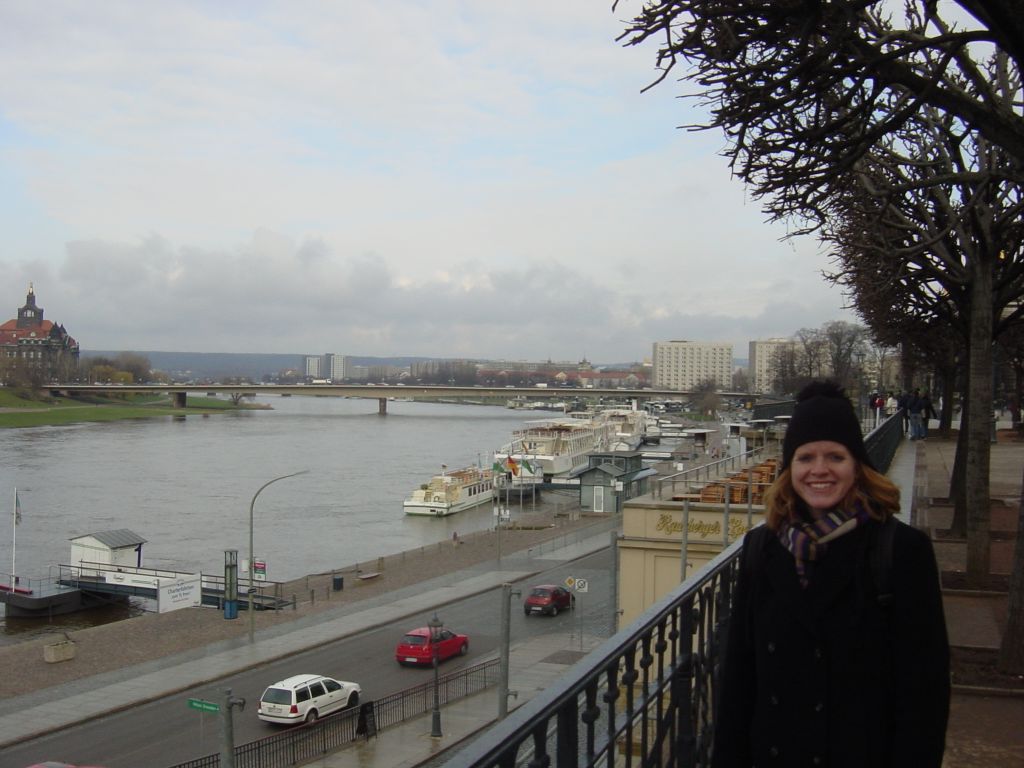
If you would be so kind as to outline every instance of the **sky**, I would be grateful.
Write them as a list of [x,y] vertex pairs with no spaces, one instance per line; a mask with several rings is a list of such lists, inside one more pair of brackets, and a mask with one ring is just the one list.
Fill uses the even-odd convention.
[[840,290],[824,279],[830,261],[814,239],[784,240],[785,227],[771,223],[726,166],[722,134],[680,129],[703,118],[698,103],[680,97],[687,86],[671,80],[643,93],[656,76],[654,47],[625,47],[615,39],[641,4],[583,1],[389,0],[385,3],[234,0],[158,3],[0,0],[0,221],[6,317],[14,317],[31,283],[47,319],[63,324],[85,350],[282,353],[613,362],[649,359],[653,342],[677,339],[732,343],[734,357],[746,357],[749,340],[782,337],[835,320],[855,321]]

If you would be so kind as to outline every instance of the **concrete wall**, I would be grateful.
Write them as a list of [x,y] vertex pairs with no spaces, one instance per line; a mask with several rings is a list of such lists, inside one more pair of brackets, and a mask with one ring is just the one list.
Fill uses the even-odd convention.
[[[619,589],[620,627],[632,623],[645,609],[680,585],[680,559],[684,514],[684,502],[656,500],[649,494],[626,501],[623,507],[623,535],[619,542]],[[751,509],[751,522],[748,526],[747,504],[731,505],[727,525],[725,521],[725,506],[721,504],[690,502],[687,555],[687,578],[693,575],[724,549],[727,543],[732,543],[753,525],[760,524],[764,508],[755,504]],[[727,536],[723,537],[723,528],[727,529]]]

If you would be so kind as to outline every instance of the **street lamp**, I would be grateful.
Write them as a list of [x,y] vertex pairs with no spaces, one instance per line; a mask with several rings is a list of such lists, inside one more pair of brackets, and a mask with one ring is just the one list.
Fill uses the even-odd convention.
[[439,691],[439,673],[438,644],[441,637],[442,623],[435,612],[433,616],[428,623],[431,641],[434,678],[433,685],[433,708],[432,712],[431,737],[438,738],[442,736],[440,714]]
[[267,482],[259,488],[252,498],[249,509],[249,597],[248,601],[249,625],[248,640],[250,644],[254,642],[254,624],[255,620],[254,587],[254,506],[256,499],[266,487],[280,480],[308,473],[309,469],[274,478]]

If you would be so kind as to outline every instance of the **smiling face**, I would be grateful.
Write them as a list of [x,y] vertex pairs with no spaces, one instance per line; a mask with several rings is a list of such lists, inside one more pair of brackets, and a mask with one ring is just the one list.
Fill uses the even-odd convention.
[[800,445],[794,453],[791,465],[791,472],[793,489],[804,501],[815,518],[839,505],[853,487],[857,472],[857,463],[847,448],[842,444],[830,441],[816,441]]

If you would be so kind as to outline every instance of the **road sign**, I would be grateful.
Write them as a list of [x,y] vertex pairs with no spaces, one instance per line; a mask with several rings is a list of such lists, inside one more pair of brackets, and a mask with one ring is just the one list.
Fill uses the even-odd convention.
[[266,581],[267,577],[267,565],[265,560],[257,558],[253,558],[253,579],[256,581]]
[[584,578],[576,578],[571,576],[566,578],[564,582],[567,588],[575,590],[576,592],[587,593],[589,587],[588,580]]
[[197,710],[204,712],[220,712],[220,705],[216,703],[200,699],[188,699],[188,707]]

